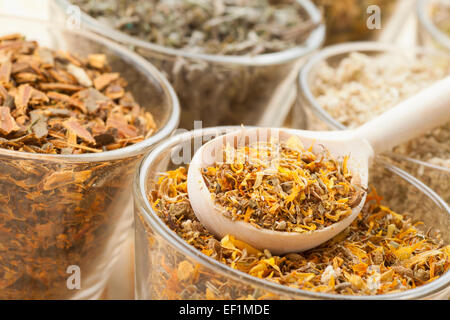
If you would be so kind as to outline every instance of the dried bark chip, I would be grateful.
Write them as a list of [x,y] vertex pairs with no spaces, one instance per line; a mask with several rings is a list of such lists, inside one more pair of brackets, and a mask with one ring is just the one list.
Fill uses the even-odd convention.
[[50,92],[46,95],[51,99],[67,103],[69,105],[76,107],[82,111],[83,113],[87,113],[87,110],[83,103],[77,99],[71,97],[67,95],[58,93],[56,92]]
[[83,102],[87,109],[89,113],[95,113],[98,109],[99,107],[99,103],[108,101],[111,100],[96,89],[91,87],[89,88],[81,91],[77,93],[78,98]]
[[107,145],[112,144],[115,142],[115,138],[112,134],[106,133],[102,134],[101,134],[94,136],[96,143],[97,146],[103,146]]
[[0,133],[7,135],[12,132],[14,131],[18,131],[20,128],[17,124],[13,117],[12,117],[10,113],[10,109],[11,108],[2,106],[1,108],[0,106]]
[[40,60],[43,64],[53,66],[54,64],[54,58],[52,53],[51,50],[50,50],[46,48],[38,48],[36,51],[36,53]]
[[15,75],[15,81],[20,84],[25,83],[32,83],[41,80],[39,75],[36,74],[31,72],[21,72]]
[[12,69],[12,64],[10,60],[6,60],[8,61],[3,62],[0,67],[0,83],[6,84],[9,83]]
[[105,91],[106,96],[107,96],[111,99],[115,100],[123,97],[125,93],[125,91],[123,87],[117,84],[112,84],[108,86],[107,87]]
[[77,57],[69,52],[65,51],[58,50],[56,53],[58,57],[61,57],[65,59],[71,63],[77,66],[77,67],[81,67],[83,64],[81,60]]
[[32,126],[32,130],[36,137],[40,139],[48,135],[48,127],[46,122],[42,121],[38,121],[37,123]]
[[17,110],[17,114],[21,115],[25,114],[29,102],[31,98],[33,88],[29,85],[28,84],[24,84],[19,86],[18,91],[15,97],[15,103]]
[[30,114],[30,119],[31,123],[35,123],[41,121],[47,121],[48,119],[49,118],[45,115],[45,111],[43,110],[38,110],[40,109],[36,110],[30,111],[29,116]]
[[77,79],[78,83],[84,86],[88,87],[92,86],[92,81],[84,69],[80,67],[78,67],[72,64],[69,64],[67,68],[67,71],[71,74]]
[[95,68],[99,69],[103,69],[106,64],[107,61],[106,56],[105,54],[90,54],[88,57],[88,61],[89,65]]
[[64,83],[40,83],[39,85],[42,90],[58,90],[70,92],[76,92],[85,88],[81,86]]
[[49,108],[44,111],[50,116],[67,117],[71,116],[71,112],[69,110],[65,109],[51,108]]
[[94,85],[97,90],[102,90],[108,85],[112,82],[118,79],[120,75],[118,74],[120,73],[107,73],[103,74],[94,79]]
[[18,33],[14,33],[12,34],[8,34],[0,37],[0,41],[4,41],[15,40],[22,39],[24,38],[22,34]]
[[31,102],[34,103],[38,102],[40,103],[49,102],[49,97],[44,93],[34,88],[33,87],[31,94]]
[[30,66],[29,62],[22,62],[18,61],[13,64],[12,65],[11,74],[14,74],[26,71],[27,70],[31,67]]
[[106,124],[107,128],[113,128],[117,129],[119,134],[125,138],[132,138],[137,136],[138,134],[136,127],[129,125],[125,119],[124,118],[117,115],[116,115],[109,117]]
[[7,90],[1,85],[0,86],[0,96],[3,100],[7,100],[6,99],[9,94]]
[[57,83],[76,85],[76,78],[71,74],[62,69],[58,68],[54,69],[54,68],[48,70],[49,76],[50,74],[49,80],[50,78],[49,82],[59,82]]
[[69,119],[63,123],[64,127],[73,132],[79,137],[85,141],[92,144],[93,144],[97,143],[88,130],[83,127],[78,121],[73,119]]
[[24,41],[13,41],[3,44],[0,45],[0,50],[11,49],[15,49],[20,48],[24,45]]
[[1,85],[0,84],[0,89],[1,105],[8,107],[12,110],[15,107],[14,102],[14,97],[10,95],[6,89]]

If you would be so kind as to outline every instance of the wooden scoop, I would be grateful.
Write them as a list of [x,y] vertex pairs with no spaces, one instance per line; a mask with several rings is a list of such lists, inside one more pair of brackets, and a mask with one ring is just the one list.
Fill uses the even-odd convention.
[[352,209],[351,215],[325,228],[304,233],[276,231],[262,228],[258,228],[244,221],[233,221],[222,214],[225,209],[214,202],[201,174],[201,168],[209,167],[222,160],[224,146],[228,143],[236,148],[257,141],[270,141],[271,136],[283,142],[293,135],[297,136],[305,146],[313,145],[313,152],[318,153],[323,145],[334,159],[349,155],[348,167],[357,183],[366,189],[368,184],[368,174],[369,162],[376,154],[388,151],[397,145],[407,141],[436,127],[450,121],[450,76],[408,99],[369,122],[354,130],[320,132],[289,129],[261,128],[242,129],[216,138],[203,145],[195,154],[189,167],[187,185],[190,202],[195,213],[202,224],[211,232],[219,238],[229,234],[259,249],[267,249],[276,254],[305,251],[326,242],[349,226],[362,209],[366,196],[365,194],[358,205]]

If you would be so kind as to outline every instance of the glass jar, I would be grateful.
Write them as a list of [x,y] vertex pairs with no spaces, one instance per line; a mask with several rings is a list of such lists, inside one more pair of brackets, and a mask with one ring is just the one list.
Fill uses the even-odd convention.
[[[267,119],[276,118],[281,113],[285,114],[290,105],[284,103],[284,97],[290,88],[289,84],[293,83],[299,68],[303,62],[303,57],[320,47],[324,41],[325,30],[319,10],[308,0],[298,0],[304,12],[317,26],[302,45],[281,52],[251,56],[228,56],[190,53],[185,50],[172,49],[141,40],[114,29],[82,12],[80,24],[102,35],[134,48],[138,53],[146,58],[165,74],[173,86],[180,100],[182,111],[180,127],[188,129],[194,128],[194,121],[202,120],[202,127],[222,125],[259,125],[261,121],[266,125],[271,125]],[[70,13],[71,4],[68,0],[56,0],[56,12]]]
[[[370,56],[374,56],[386,53],[393,54],[397,54],[403,57],[431,57],[435,60],[437,64],[442,63],[450,64],[450,56],[444,53],[434,51],[422,48],[402,48],[394,45],[375,42],[357,42],[353,43],[347,43],[331,46],[323,50],[312,58],[306,63],[299,76],[298,86],[299,86],[297,101],[294,110],[294,114],[300,114],[299,117],[294,116],[294,127],[299,128],[313,130],[339,130],[346,129],[345,125],[334,118],[321,106],[319,102],[313,94],[312,85],[315,81],[318,68],[324,61],[335,67],[342,59],[347,57],[354,52],[362,53]],[[448,203],[450,203],[450,169],[442,165],[437,165],[418,159],[414,159],[408,155],[391,152],[385,154],[390,157],[384,157],[384,159],[409,172],[427,184],[443,198]],[[303,119],[307,118],[306,125]]]
[[153,136],[139,143],[117,150],[99,153],[72,155],[39,154],[0,149],[0,299],[80,299],[97,298],[101,295],[123,241],[132,225],[132,212],[126,208],[131,204],[131,185],[136,166],[144,155],[158,142],[169,135],[176,129],[179,118],[179,107],[177,98],[171,86],[157,70],[143,58],[111,41],[84,30],[68,30],[60,25],[34,20],[0,16],[0,34],[20,33],[30,40],[37,40],[41,46],[70,52],[84,57],[91,53],[102,53],[106,55],[112,69],[121,74],[138,103],[152,113],[159,128]]
[[[136,299],[237,299],[241,298],[254,299],[433,299],[450,297],[450,271],[431,283],[403,292],[377,296],[349,296],[317,293],[288,287],[254,277],[229,267],[205,255],[184,241],[161,220],[153,209],[148,196],[161,173],[188,163],[196,149],[211,139],[237,129],[237,127],[218,127],[193,131],[171,137],[156,147],[143,161],[136,175],[134,184],[136,237]],[[376,168],[370,171],[370,181],[384,197],[384,201],[396,212],[408,211],[414,219],[421,219],[424,223],[424,228],[448,230],[450,219],[450,210],[443,200],[424,184],[403,171],[389,164],[377,163]],[[178,277],[178,269],[191,270],[189,277]],[[450,234],[443,232],[443,240],[448,243]]]
[[[427,46],[433,47],[445,50],[450,51],[450,29],[449,29],[447,34],[436,25],[432,18],[433,12],[436,12],[436,6],[445,1],[440,0],[418,0],[416,9],[419,22],[419,26],[418,30],[419,34],[419,39],[422,45]],[[450,28],[450,23],[449,25],[447,20],[448,28]],[[449,12],[450,10],[450,5],[446,4],[449,6]],[[448,18],[450,21],[450,16]]]
[[380,30],[372,30],[368,28],[367,21],[373,12],[367,9],[371,6],[378,6],[383,27],[386,24],[396,7],[398,1],[388,0],[342,0],[338,1],[332,0],[313,0],[314,3],[322,10],[327,29],[326,40],[326,45],[350,41],[357,41],[373,39],[380,34]]

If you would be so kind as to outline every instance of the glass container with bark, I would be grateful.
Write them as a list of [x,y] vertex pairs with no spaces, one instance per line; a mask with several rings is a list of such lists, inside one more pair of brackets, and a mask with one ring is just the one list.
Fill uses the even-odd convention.
[[112,42],[85,31],[67,30],[57,25],[31,20],[1,17],[0,45],[0,299],[83,299],[100,297],[132,220],[128,207],[130,200],[130,186],[135,168],[144,153],[157,142],[171,133],[177,126],[179,114],[178,102],[173,90],[161,74],[145,60]]

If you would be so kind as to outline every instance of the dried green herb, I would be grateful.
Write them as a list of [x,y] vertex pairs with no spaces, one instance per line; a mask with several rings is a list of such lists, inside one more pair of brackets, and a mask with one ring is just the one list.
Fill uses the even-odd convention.
[[[101,22],[135,37],[171,48],[176,48],[193,53],[206,53],[218,55],[232,55],[245,56],[282,51],[297,46],[309,46],[304,42],[318,26],[310,20],[307,13],[296,0],[273,1],[263,0],[242,1],[232,0],[183,0],[177,1],[157,0],[109,1],[75,0],[71,3],[79,5],[81,9]],[[180,126],[189,129],[194,128],[194,121],[201,120],[203,127],[222,125],[254,125],[261,121],[263,112],[271,105],[271,100],[282,87],[285,80],[296,73],[298,60],[294,59],[282,63],[274,60],[274,64],[251,66],[243,64],[216,62],[176,55],[169,55],[137,46],[136,51],[155,65],[159,70],[163,71],[173,86],[180,100],[182,109]]]
[[250,54],[254,55],[281,51],[303,43],[314,25],[304,18],[300,9],[295,0],[274,1],[264,0],[181,0],[177,1],[157,0],[131,0],[127,1],[109,0],[100,2],[89,0],[72,0],[74,4],[78,5],[90,15],[128,34],[153,43],[168,47],[199,53],[230,55]]

